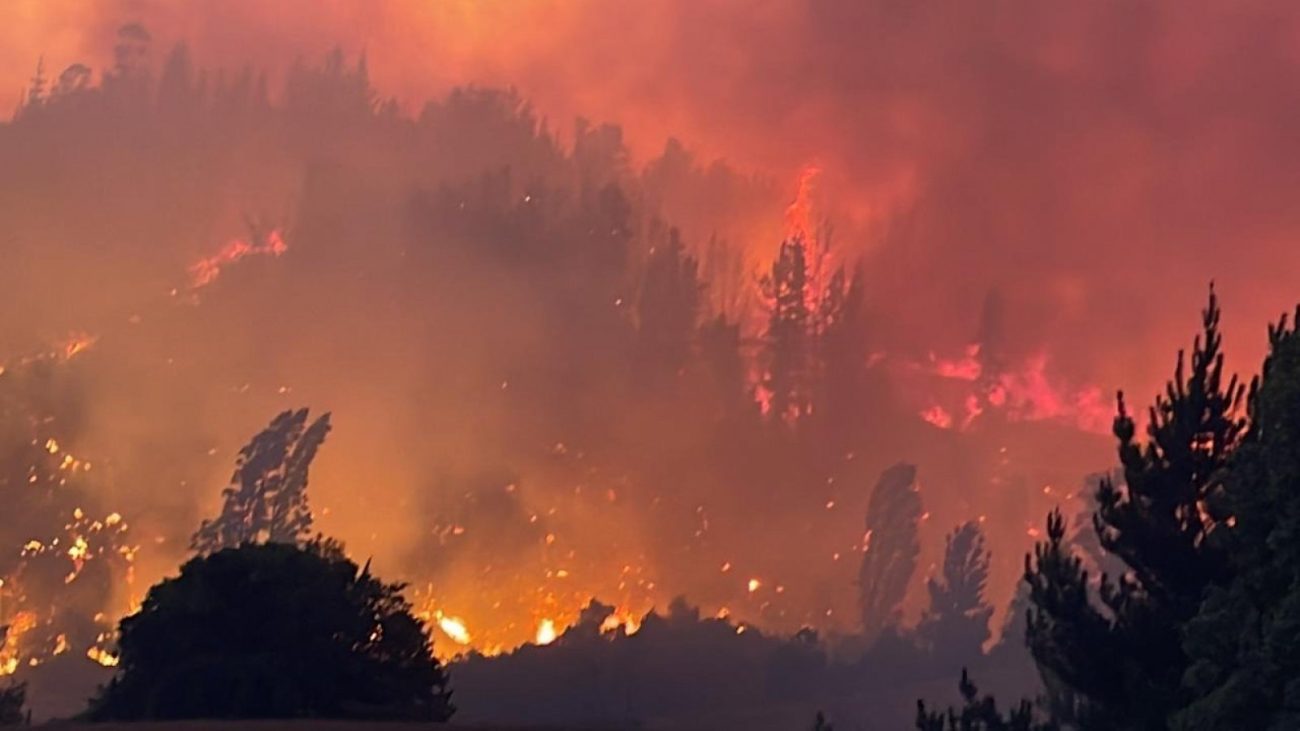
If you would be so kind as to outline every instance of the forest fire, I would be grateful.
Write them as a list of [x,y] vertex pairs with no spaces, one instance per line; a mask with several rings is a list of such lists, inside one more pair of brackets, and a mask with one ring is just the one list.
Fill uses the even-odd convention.
[[[157,676],[219,689],[224,654],[250,638],[278,648],[310,624],[280,618],[332,606],[347,659],[415,658],[429,695],[407,706],[447,715],[447,677],[470,724],[672,728],[706,718],[723,728],[804,728],[823,702],[842,717],[879,707],[890,727],[913,720],[915,695],[958,677],[962,666],[1032,697],[1042,682],[1026,649],[1027,565],[1066,545],[1093,576],[1129,576],[1093,514],[1119,515],[1148,450],[1144,428],[1181,415],[1137,399],[1156,392],[1179,345],[1217,352],[1210,324],[1192,341],[1185,315],[1212,276],[1233,296],[1232,316],[1262,323],[1290,298],[1300,250],[1267,243],[1294,239],[1292,127],[1283,108],[1291,54],[1237,42],[1206,43],[1161,11],[1134,32],[1114,7],[1058,12],[957,9],[943,22],[881,3],[783,1],[752,15],[715,1],[628,5],[629,21],[594,0],[513,9],[472,3],[333,3],[326,11],[292,0],[275,13],[247,0],[196,3],[176,12],[110,0],[102,8],[35,10],[8,24],[40,37],[11,45],[26,87],[0,128],[0,212],[4,212],[0,387],[0,723],[7,689],[27,682],[42,717],[77,712],[64,696],[106,687],[96,712],[128,718],[153,681],[107,683],[139,671],[129,633],[153,622],[180,637],[199,613],[170,614],[167,600],[229,580],[203,607],[258,629],[218,643],[195,631],[193,673]],[[1199,552],[1209,531],[1251,526],[1207,504],[1174,520]],[[1245,438],[1227,416],[1191,453],[1219,460]],[[1231,356],[1252,359],[1280,341],[1279,328]],[[1212,13],[1196,8],[1184,23],[1223,32]],[[1134,396],[1135,423],[1111,401],[1120,387]],[[254,678],[289,676],[248,661]],[[1189,354],[1174,378],[1207,365]],[[1239,238],[1240,257],[1211,256]]]
[[932,403],[919,412],[924,421],[942,429],[967,429],[986,412],[994,411],[1011,421],[1054,421],[1070,425],[1083,431],[1099,434],[1109,434],[1114,414],[1113,408],[1103,399],[1101,389],[1095,386],[1073,388],[1061,384],[1048,374],[1049,358],[1043,354],[1032,355],[1015,367],[1004,364],[987,367],[980,342],[966,346],[962,357],[944,360],[930,353],[928,364],[921,367],[943,380],[968,384],[969,392],[957,395],[959,406],[954,410]]
[[279,229],[272,229],[257,239],[233,239],[228,242],[215,254],[199,259],[189,267],[190,281],[189,286],[191,290],[196,290],[207,286],[220,277],[224,268],[251,256],[266,256],[279,257],[289,249]]

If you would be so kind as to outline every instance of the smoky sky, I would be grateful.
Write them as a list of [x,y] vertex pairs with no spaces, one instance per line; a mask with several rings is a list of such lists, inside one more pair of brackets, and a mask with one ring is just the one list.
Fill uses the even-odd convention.
[[[1163,326],[1190,319],[1205,283],[1216,278],[1228,303],[1228,322],[1251,358],[1262,348],[1262,322],[1291,305],[1290,274],[1300,262],[1287,243],[1298,228],[1291,197],[1296,189],[1297,38],[1300,14],[1290,3],[1111,2],[1065,5],[1017,2],[982,4],[875,2],[638,3],[606,2],[193,2],[20,2],[5,9],[4,87],[12,101],[41,53],[52,67],[78,60],[101,68],[109,58],[113,28],[127,20],[144,21],[161,43],[187,40],[203,63],[233,67],[249,63],[282,70],[292,59],[338,46],[367,54],[378,88],[409,105],[462,82],[515,86],[561,129],[577,114],[619,122],[643,159],[675,135],[707,157],[723,157],[744,169],[791,178],[799,167],[813,162],[824,169],[824,187],[853,246],[891,250],[875,295],[931,325],[913,330],[919,343],[964,338],[976,325],[968,314],[992,286],[1006,290],[1011,318],[1028,343],[1048,342],[1079,375],[1112,386],[1147,389],[1162,372],[1152,361],[1182,340]],[[1101,359],[1093,345],[1119,323]]]

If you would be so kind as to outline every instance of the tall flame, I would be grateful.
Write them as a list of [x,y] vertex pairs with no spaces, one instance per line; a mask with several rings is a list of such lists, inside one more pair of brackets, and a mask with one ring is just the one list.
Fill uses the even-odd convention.
[[820,168],[813,165],[807,165],[800,171],[797,190],[795,197],[788,206],[785,213],[786,223],[786,235],[787,239],[801,238],[806,241],[812,241],[814,230],[812,222],[812,196],[815,181],[821,172]]

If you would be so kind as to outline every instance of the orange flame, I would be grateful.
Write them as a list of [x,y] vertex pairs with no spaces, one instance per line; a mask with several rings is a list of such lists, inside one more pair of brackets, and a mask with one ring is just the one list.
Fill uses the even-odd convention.
[[249,256],[258,255],[269,255],[277,257],[286,252],[288,248],[279,229],[273,229],[261,243],[252,243],[243,239],[232,239],[216,254],[200,259],[189,267],[191,289],[199,289],[210,284],[218,278],[225,266],[236,263]]
[[1010,421],[1054,421],[1070,425],[1082,431],[1104,434],[1109,432],[1113,412],[1097,386],[1072,387],[1048,376],[1048,356],[1040,354],[1029,357],[1018,367],[989,372],[981,358],[981,343],[972,343],[965,348],[962,356],[954,359],[941,359],[930,353],[928,371],[942,379],[972,383],[973,388],[961,402],[963,413],[960,420],[940,405],[933,403],[918,414],[922,419],[942,429],[964,429],[989,410],[998,410]]
[[797,191],[795,198],[788,206],[785,213],[786,223],[786,237],[790,239],[801,238],[807,241],[812,239],[813,226],[811,222],[812,218],[812,195],[816,178],[820,175],[821,169],[812,165],[807,165],[800,172]]

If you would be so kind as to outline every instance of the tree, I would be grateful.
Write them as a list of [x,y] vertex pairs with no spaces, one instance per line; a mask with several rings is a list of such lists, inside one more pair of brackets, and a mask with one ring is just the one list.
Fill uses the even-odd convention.
[[344,556],[337,544],[317,541],[304,547],[276,543],[244,545],[193,558],[181,567],[180,574],[151,588],[138,612],[120,621],[119,672],[92,702],[90,717],[95,720],[214,718],[285,718],[289,717],[446,720],[453,712],[445,675],[434,655],[426,628],[413,616],[399,584],[385,584]]
[[1135,442],[1136,424],[1126,411],[1121,393],[1114,427],[1125,484],[1104,478],[1098,490],[1094,528],[1103,549],[1124,563],[1126,571],[1117,580],[1103,573],[1095,602],[1089,590],[1088,573],[1064,541],[1064,522],[1058,512],[1048,518],[1048,541],[1039,545],[1027,563],[1026,579],[1032,590],[1027,642],[1046,684],[1055,710],[1072,709],[1081,728],[1128,729],[1165,729],[1169,715],[1188,699],[1180,684],[1188,662],[1181,645],[1180,629],[1196,612],[1205,589],[1227,576],[1227,560],[1217,542],[1205,540],[1220,517],[1205,511],[1230,458],[1241,441],[1246,423],[1241,411],[1245,390],[1235,377],[1224,378],[1218,302],[1211,287],[1208,304],[1202,314],[1202,333],[1194,342],[1189,372],[1180,351],[1173,378],[1149,412],[1146,445]]
[[12,681],[0,688],[0,726],[8,726],[21,725],[27,723],[29,719],[29,714],[25,709],[27,688],[26,683],[14,682]]
[[792,422],[807,414],[812,406],[812,390],[814,382],[811,325],[812,314],[808,306],[808,270],[805,244],[800,236],[782,242],[779,253],[772,265],[771,271],[761,282],[762,290],[769,303],[769,319],[766,336],[767,368],[762,385],[769,401],[768,412],[776,419]]
[[703,286],[698,276],[698,261],[686,252],[677,230],[672,228],[666,245],[655,248],[649,256],[637,308],[640,357],[643,365],[675,376],[685,364],[690,354],[702,302]]
[[923,701],[917,701],[916,731],[1056,731],[1059,727],[1051,721],[1040,721],[1035,716],[1032,704],[1024,699],[1004,717],[998,709],[994,697],[986,695],[980,698],[977,688],[963,668],[959,688],[965,704],[960,712],[953,710],[928,712]]
[[308,408],[281,413],[239,453],[230,485],[223,490],[224,502],[222,512],[216,519],[204,521],[192,539],[192,548],[202,555],[247,543],[301,543],[310,538],[313,519],[306,492],[309,467],[331,427],[328,412],[308,425]]
[[968,522],[956,528],[947,538],[941,577],[927,581],[930,605],[917,630],[933,652],[967,661],[981,654],[983,644],[989,637],[989,622],[993,609],[985,600],[984,594],[989,573],[990,553],[985,547],[984,537],[977,523]]
[[868,641],[874,640],[884,628],[897,622],[899,610],[914,571],[920,550],[917,529],[921,514],[921,500],[915,484],[916,467],[901,462],[885,470],[879,479],[868,505],[862,563],[859,575],[860,604],[863,632]]
[[1191,661],[1183,677],[1191,702],[1173,716],[1173,727],[1187,731],[1231,728],[1273,730],[1300,728],[1300,489],[1300,337],[1300,333],[1284,319],[1269,330],[1270,349],[1249,402],[1250,428],[1222,481],[1222,489],[1211,496],[1206,510],[1218,518],[1207,538],[1230,559],[1232,580],[1211,588],[1195,617],[1185,626],[1184,647]]

